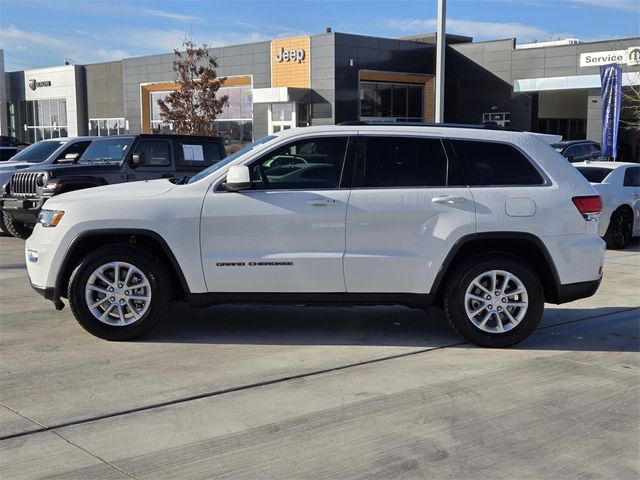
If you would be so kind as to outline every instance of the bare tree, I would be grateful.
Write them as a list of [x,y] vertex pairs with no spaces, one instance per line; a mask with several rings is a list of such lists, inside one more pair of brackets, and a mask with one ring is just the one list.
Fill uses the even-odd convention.
[[228,104],[228,99],[226,95],[218,97],[218,90],[227,78],[218,78],[216,73],[217,65],[216,58],[210,55],[206,43],[199,47],[188,37],[183,40],[184,53],[174,48],[175,59],[173,63],[173,69],[176,74],[176,81],[178,88],[163,99],[157,100],[160,110],[160,114],[163,121],[173,124],[175,132],[179,134],[206,135],[215,135],[217,131],[215,123],[216,119]]
[[634,132],[640,132],[640,85],[630,85],[622,88],[622,111],[625,113],[624,118],[621,114],[620,125],[623,129]]

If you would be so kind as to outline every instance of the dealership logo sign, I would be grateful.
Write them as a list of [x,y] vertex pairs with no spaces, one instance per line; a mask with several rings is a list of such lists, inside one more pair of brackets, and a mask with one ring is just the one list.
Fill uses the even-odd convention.
[[304,49],[286,50],[281,46],[280,53],[276,54],[275,58],[278,63],[287,62],[292,62],[301,63],[305,59],[306,53]]
[[39,82],[34,79],[30,79],[28,84],[30,89],[34,91],[37,89],[35,88],[43,87],[47,87],[51,86],[51,81],[41,81]]
[[584,67],[597,66],[611,64],[611,63],[633,65],[640,65],[640,47],[636,46],[637,47],[631,47],[624,50],[607,51],[584,53],[580,55],[579,66]]

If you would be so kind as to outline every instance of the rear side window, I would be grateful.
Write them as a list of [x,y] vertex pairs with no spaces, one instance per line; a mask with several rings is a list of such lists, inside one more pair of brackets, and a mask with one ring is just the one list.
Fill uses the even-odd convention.
[[599,146],[595,144],[590,144],[589,147],[592,157],[600,157],[601,155],[601,150]]
[[366,137],[366,150],[363,161],[361,160],[356,171],[354,187],[419,187],[442,186],[446,185],[447,161],[441,139],[401,137],[376,137]]
[[216,163],[224,158],[224,153],[220,144],[215,142],[176,141],[177,151],[178,165],[184,167],[189,167],[204,168]]
[[578,171],[591,183],[602,183],[606,177],[610,174],[612,170],[607,168],[589,167],[577,167]]
[[624,186],[640,187],[640,167],[628,167],[625,173],[624,182]]
[[539,185],[544,183],[544,179],[526,157],[517,149],[511,145],[502,143],[460,140],[450,140],[458,163],[453,170],[450,180],[450,184],[457,185],[482,186],[511,185]]

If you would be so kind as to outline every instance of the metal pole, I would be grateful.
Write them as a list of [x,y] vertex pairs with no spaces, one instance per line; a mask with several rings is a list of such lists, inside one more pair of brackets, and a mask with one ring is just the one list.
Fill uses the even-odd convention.
[[435,123],[441,123],[444,121],[444,109],[445,65],[446,37],[446,0],[438,0],[437,16],[436,55],[435,95]]

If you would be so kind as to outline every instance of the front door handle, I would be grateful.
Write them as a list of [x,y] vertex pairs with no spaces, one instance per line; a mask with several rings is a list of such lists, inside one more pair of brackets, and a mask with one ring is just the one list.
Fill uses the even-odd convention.
[[332,199],[311,199],[306,202],[307,205],[315,206],[317,207],[328,206],[336,204],[336,200]]
[[174,176],[174,174],[170,173],[164,173],[166,174],[162,174],[162,178],[173,178]]
[[465,202],[465,198],[463,197],[451,196],[444,196],[440,197],[435,197],[432,199],[432,203],[451,204],[461,204]]

